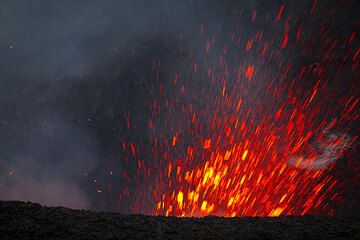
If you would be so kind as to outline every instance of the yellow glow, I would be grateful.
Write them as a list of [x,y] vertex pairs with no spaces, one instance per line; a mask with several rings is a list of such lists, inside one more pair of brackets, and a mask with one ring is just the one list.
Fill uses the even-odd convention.
[[242,158],[240,159],[245,160],[248,153],[248,150],[245,150],[242,155]]
[[201,210],[204,211],[206,210],[207,202],[208,201],[203,201],[201,206]]
[[280,215],[284,209],[279,207],[274,210],[270,212],[269,216],[274,217],[276,217]]
[[235,198],[231,197],[227,205],[229,208],[231,206],[234,200],[234,199]]
[[178,203],[180,208],[182,208],[183,204],[183,194],[180,190],[177,196]]

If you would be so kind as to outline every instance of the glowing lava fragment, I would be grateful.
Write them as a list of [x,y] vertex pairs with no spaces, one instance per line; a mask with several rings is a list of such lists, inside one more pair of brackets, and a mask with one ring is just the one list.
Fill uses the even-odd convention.
[[203,201],[201,205],[201,210],[204,211],[206,210],[207,202],[208,201]]
[[210,148],[211,141],[212,140],[209,139],[205,140],[204,145],[204,149],[206,149]]
[[283,211],[284,209],[279,207],[274,210],[270,212],[272,213],[269,214],[270,217],[276,217],[280,215]]
[[241,159],[244,160],[246,159],[248,152],[248,150],[245,150],[242,155]]
[[248,77],[249,81],[252,77],[254,70],[254,66],[253,65],[249,65],[246,72],[246,75],[245,75],[247,79]]
[[180,208],[182,208],[183,204],[183,194],[180,190],[177,196],[178,203]]
[[231,156],[231,152],[230,151],[226,151],[224,158],[224,160],[229,160],[230,156]]

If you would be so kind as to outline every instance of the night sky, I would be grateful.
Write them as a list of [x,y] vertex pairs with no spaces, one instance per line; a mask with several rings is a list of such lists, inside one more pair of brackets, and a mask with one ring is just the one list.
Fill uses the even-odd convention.
[[36,202],[46,205],[107,211],[183,216],[221,215],[228,216],[275,216],[282,214],[360,215],[360,159],[359,155],[360,99],[360,2],[356,0],[311,0],[301,1],[229,0],[223,1],[189,0],[53,1],[31,1],[9,0],[0,3],[0,200],[13,199]]

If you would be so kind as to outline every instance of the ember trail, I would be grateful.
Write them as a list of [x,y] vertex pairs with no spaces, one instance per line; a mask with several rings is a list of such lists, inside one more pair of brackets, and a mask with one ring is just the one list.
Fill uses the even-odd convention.
[[[121,194],[118,201],[131,196],[137,199],[132,209],[135,213],[144,210],[144,202],[153,203],[152,209],[146,209],[149,213],[161,215],[186,216],[220,215],[225,216],[266,216],[316,214],[335,214],[335,204],[342,201],[343,183],[338,181],[331,173],[346,152],[351,152],[358,136],[353,134],[359,121],[359,87],[356,82],[359,76],[359,46],[351,27],[343,27],[341,36],[332,34],[333,29],[326,19],[336,15],[336,9],[315,2],[305,12],[294,14],[282,4],[275,12],[260,15],[255,9],[250,15],[242,12],[237,16],[240,22],[231,27],[220,24],[215,27],[207,27],[206,23],[199,25],[199,31],[192,36],[179,35],[179,56],[187,59],[187,64],[176,69],[171,76],[164,74],[160,60],[155,59],[152,64],[153,72],[158,84],[148,86],[149,91],[154,92],[153,96],[145,103],[149,110],[149,129],[151,133],[150,146],[137,146],[125,137],[121,138],[122,151],[127,155],[126,159],[136,159],[137,176],[129,176],[124,170],[124,177],[129,185]],[[241,24],[262,21],[269,25],[269,29],[257,29],[245,34]],[[127,114],[123,125],[131,130],[131,115]],[[320,31],[309,31],[309,24],[315,24]],[[141,159],[144,152],[151,156],[150,160]],[[185,44],[188,37],[194,42],[193,46]],[[356,158],[348,162],[356,169]],[[360,26],[358,21],[352,25]],[[136,186],[134,191],[130,186]]]

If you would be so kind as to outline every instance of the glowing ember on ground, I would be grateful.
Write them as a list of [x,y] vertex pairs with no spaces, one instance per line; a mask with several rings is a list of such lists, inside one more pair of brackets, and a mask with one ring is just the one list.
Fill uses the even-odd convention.
[[[141,201],[156,201],[150,213],[163,215],[186,216],[220,215],[227,216],[277,216],[281,214],[336,214],[332,204],[342,200],[341,191],[342,185],[330,174],[336,163],[358,138],[349,134],[359,121],[359,69],[358,46],[350,45],[347,52],[339,62],[339,57],[343,50],[341,45],[350,39],[330,39],[324,25],[321,32],[305,35],[303,24],[290,29],[289,24],[296,16],[287,16],[286,5],[281,5],[278,11],[268,15],[267,22],[283,30],[283,35],[265,36],[261,28],[247,39],[238,28],[228,32],[220,28],[218,32],[206,32],[206,24],[201,25],[199,33],[193,33],[203,46],[203,50],[195,54],[193,49],[181,49],[180,53],[189,58],[189,69],[178,69],[174,75],[174,80],[167,84],[148,87],[157,94],[148,103],[151,115],[149,126],[152,135],[150,148],[123,142],[124,151],[138,160],[138,176],[126,176],[130,182],[135,182],[139,190],[133,195]],[[334,14],[332,9],[327,10],[315,1],[312,7],[303,15],[312,16],[318,11],[322,11],[323,16]],[[317,62],[302,63],[297,56],[306,57],[316,56]],[[161,63],[155,60],[153,67],[156,76],[161,76]],[[146,161],[140,157],[142,151],[151,152],[152,160]],[[131,129],[130,116],[125,120]]]

